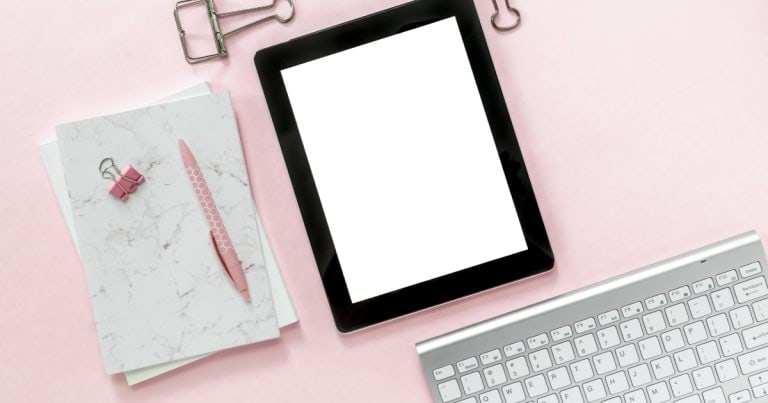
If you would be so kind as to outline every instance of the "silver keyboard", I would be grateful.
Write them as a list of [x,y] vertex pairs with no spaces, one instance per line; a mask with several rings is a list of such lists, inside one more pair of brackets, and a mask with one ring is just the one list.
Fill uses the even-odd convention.
[[750,232],[650,266],[417,344],[417,350],[435,402],[486,403],[572,403],[595,402],[618,403],[717,403],[768,402],[768,292],[765,255],[757,232]]

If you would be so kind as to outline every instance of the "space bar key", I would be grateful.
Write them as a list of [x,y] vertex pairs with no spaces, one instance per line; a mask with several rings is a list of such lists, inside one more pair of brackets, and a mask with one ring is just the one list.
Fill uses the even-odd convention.
[[768,368],[768,347],[765,347],[743,355],[738,358],[739,364],[742,370],[742,373],[746,375],[763,369]]

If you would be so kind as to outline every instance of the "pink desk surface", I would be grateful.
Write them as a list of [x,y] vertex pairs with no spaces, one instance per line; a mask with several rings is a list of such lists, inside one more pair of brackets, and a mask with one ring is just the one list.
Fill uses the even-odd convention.
[[[232,38],[230,60],[191,67],[182,59],[171,12],[174,1],[22,1],[5,8],[0,31],[0,173],[0,401],[110,401],[423,402],[430,400],[413,343],[753,228],[768,238],[768,3],[763,0],[718,1],[700,0],[621,2],[610,0],[558,1],[514,1],[526,20],[519,30],[501,35],[490,29],[491,0],[476,1],[557,258],[556,272],[348,336],[336,334],[252,61],[254,50],[398,4],[403,0],[297,0],[298,14],[289,26],[270,25]],[[284,332],[281,341],[226,352],[137,387],[128,387],[121,376],[104,376],[83,272],[37,153],[38,144],[53,136],[54,124],[135,107],[206,79],[217,89],[233,92],[256,199],[302,322]],[[219,0],[222,10],[234,2]]]

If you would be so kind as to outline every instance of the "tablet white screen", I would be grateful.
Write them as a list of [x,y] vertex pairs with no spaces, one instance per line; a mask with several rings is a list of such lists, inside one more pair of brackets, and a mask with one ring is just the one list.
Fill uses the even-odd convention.
[[527,246],[497,152],[456,20],[450,18],[284,70],[282,75],[352,301],[357,302],[526,250]]

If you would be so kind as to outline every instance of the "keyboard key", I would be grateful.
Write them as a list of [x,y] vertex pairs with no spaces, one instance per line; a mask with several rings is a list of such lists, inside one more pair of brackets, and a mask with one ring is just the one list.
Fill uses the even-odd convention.
[[465,394],[470,395],[485,389],[479,372],[474,372],[472,373],[461,377],[461,383]]
[[647,403],[647,401],[645,397],[645,393],[641,390],[638,390],[631,392],[624,395],[625,402],[628,403]]
[[506,362],[507,370],[511,380],[519,379],[520,378],[529,375],[529,369],[526,361],[524,357],[520,357]]
[[689,319],[686,309],[684,304],[677,304],[672,306],[665,309],[666,314],[668,323],[672,326],[676,326],[683,323],[688,321]]
[[602,327],[603,326],[604,326],[614,322],[618,321],[620,318],[618,310],[613,310],[599,315],[598,317],[598,321]]
[[505,346],[504,348],[504,352],[506,357],[510,357],[523,353],[525,350],[524,343],[521,341]]
[[665,305],[667,304],[667,298],[665,294],[659,294],[659,295],[645,299],[646,308],[649,310],[652,310]]
[[433,376],[436,381],[440,381],[444,379],[446,379],[455,375],[455,373],[452,365],[449,365],[433,370]]
[[768,366],[768,346],[763,348],[743,355],[738,357],[739,364],[744,374],[748,374],[766,369]]
[[751,396],[749,391],[747,390],[743,390],[730,395],[729,396],[729,402],[732,403],[740,403],[747,402],[751,400]]
[[502,387],[502,393],[505,399],[506,403],[519,403],[525,401],[525,392],[524,394],[522,383],[518,382]]
[[564,366],[550,371],[547,373],[547,377],[551,386],[553,390],[557,390],[570,385],[571,381],[567,370]]
[[588,334],[575,339],[575,344],[578,356],[583,357],[589,355],[597,351],[597,345],[594,337],[592,334]]
[[622,403],[622,401],[620,397],[615,397],[604,401],[603,403]]
[[539,375],[526,379],[524,383],[529,396],[533,398],[534,397],[540,396],[548,392],[549,392],[545,378],[543,375]]
[[690,290],[688,286],[684,286],[673,290],[669,292],[670,300],[672,302],[676,302],[684,299],[690,296],[691,294]]
[[588,402],[593,402],[601,399],[606,396],[606,392],[605,387],[601,379],[596,379],[583,385],[584,394]]
[[541,398],[536,402],[539,403],[559,403],[559,401],[557,397],[557,395],[553,394]]
[[719,290],[712,293],[711,296],[715,310],[720,311],[731,307],[735,305],[731,291],[729,288],[724,288],[726,289]]
[[738,378],[739,374],[735,361],[732,359],[725,361],[721,362],[715,365],[715,368],[720,382],[726,382],[733,379]]
[[663,316],[661,312],[655,312],[643,316],[643,322],[645,327],[646,333],[651,334],[664,330],[666,327]]
[[700,390],[713,386],[717,383],[714,373],[711,367],[706,367],[699,369],[692,372],[692,375],[696,388]]
[[671,375],[675,372],[673,365],[672,360],[668,355],[659,359],[655,360],[651,362],[651,366],[653,370],[654,375],[656,379],[662,379],[667,377]]
[[649,383],[652,379],[647,364],[642,364],[637,366],[636,366],[629,369],[628,373],[633,386],[636,387]]
[[739,338],[738,334],[731,334],[731,335],[724,337],[720,339],[720,345],[724,355],[727,357],[737,354],[743,351],[743,347]]
[[760,385],[752,388],[752,391],[756,399],[763,397],[767,395],[768,395],[768,385]]
[[712,389],[705,392],[702,395],[706,403],[728,403],[725,398],[722,388],[718,387],[719,388]]
[[752,325],[754,322],[748,306],[742,306],[729,312],[733,325],[735,329],[740,329],[744,327]]
[[483,403],[503,403],[501,399],[501,397],[498,390],[491,390],[491,391],[484,393],[480,395],[480,402]]
[[725,314],[721,314],[708,318],[706,320],[710,333],[712,337],[718,337],[729,332],[730,328],[727,318]]
[[574,352],[570,342],[567,341],[556,345],[552,346],[552,352],[554,360],[557,365],[561,365],[576,358],[575,357]]
[[459,403],[477,403],[477,399],[474,397],[469,397],[471,398],[464,399],[460,401],[456,402]]
[[717,345],[716,341],[712,341],[705,343],[698,346],[696,348],[700,361],[702,365],[719,360],[721,357]]
[[459,373],[462,373],[477,369],[479,367],[477,359],[475,357],[471,357],[457,363],[457,366]]
[[594,319],[595,318],[588,318],[578,322],[574,325],[577,334],[578,334],[590,331],[596,328],[596,323]]
[[682,374],[684,375],[677,376],[670,379],[669,383],[672,393],[675,397],[679,397],[687,394],[693,392],[693,386],[690,377],[686,374]]
[[763,372],[750,376],[748,379],[750,383],[750,386],[754,387],[765,384],[768,384],[768,371],[763,371]]
[[694,283],[692,287],[695,294],[699,294],[704,292],[708,292],[710,290],[714,288],[714,282],[711,278],[708,278],[701,280]]
[[622,308],[622,314],[624,318],[628,318],[634,316],[643,312],[643,307],[641,303],[639,302],[635,302],[637,303],[630,304],[623,307]]
[[548,350],[544,349],[530,354],[529,356],[529,360],[531,367],[534,372],[545,370],[552,367],[552,363],[550,355]]
[[574,387],[569,389],[565,390],[560,393],[561,399],[563,403],[584,403],[581,393],[580,388]]
[[574,335],[570,326],[564,326],[562,327],[552,331],[551,334],[553,343],[554,342],[556,342],[572,336]]
[[497,362],[501,360],[501,351],[498,349],[496,349],[491,351],[480,355],[480,359],[482,364],[484,365],[488,365]]
[[443,402],[448,402],[456,399],[461,397],[461,394],[457,380],[450,380],[452,381],[445,382],[438,385],[438,390],[440,395]]
[[574,363],[570,365],[571,372],[573,376],[573,380],[577,383],[593,377],[593,372],[589,360],[583,360]]
[[688,301],[688,305],[691,311],[691,314],[694,319],[709,315],[711,312],[711,308],[708,299],[706,295],[695,298]]
[[678,329],[673,329],[673,330],[663,333],[661,337],[664,347],[667,352],[671,352],[678,349],[683,347],[686,344],[683,340],[682,332]]
[[693,349],[690,348],[679,352],[673,355],[676,366],[679,372],[686,371],[693,368],[697,366],[697,363]]
[[625,373],[623,372],[617,372],[606,377],[606,381],[608,389],[611,395],[615,395],[625,391],[629,389],[629,383]]
[[623,339],[627,342],[632,341],[638,339],[643,336],[642,328],[639,319],[635,319],[625,322],[623,322],[620,326]]
[[761,301],[753,303],[752,306],[755,313],[755,317],[757,321],[762,321],[768,318],[768,299],[766,299]]
[[743,278],[749,277],[757,274],[761,272],[761,266],[759,262],[755,262],[748,265],[741,267],[739,270]]
[[612,352],[608,351],[593,357],[593,360],[597,374],[600,375],[616,370],[616,364]]
[[607,328],[599,330],[597,333],[600,345],[603,349],[607,349],[615,346],[621,343],[619,336],[618,331],[615,326],[612,326]]
[[547,334],[545,333],[527,339],[527,344],[529,349],[534,349],[545,345],[549,343],[549,339]]
[[651,403],[660,403],[665,402],[670,400],[671,398],[668,387],[665,382],[659,382],[648,387],[647,390]]
[[689,344],[695,344],[708,338],[703,321],[697,321],[684,327],[684,332],[687,340]]
[[693,395],[676,401],[675,403],[703,403],[698,395]]
[[643,359],[650,359],[658,356],[662,354],[661,347],[659,341],[657,337],[654,336],[643,340],[639,342],[640,351]]
[[639,362],[638,352],[634,344],[630,344],[617,349],[616,352],[620,367],[625,367]]
[[494,387],[502,384],[506,382],[507,380],[502,364],[497,364],[497,365],[483,369],[483,374],[485,378],[488,387]]
[[730,270],[730,271],[722,273],[716,276],[717,285],[722,286],[733,283],[739,279],[738,275],[735,270]]
[[759,277],[735,285],[734,289],[737,301],[741,304],[760,298],[765,297],[768,293],[768,288],[764,277]]

